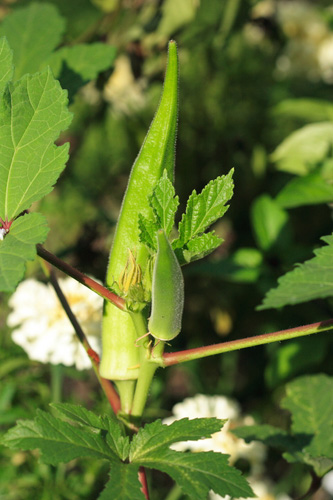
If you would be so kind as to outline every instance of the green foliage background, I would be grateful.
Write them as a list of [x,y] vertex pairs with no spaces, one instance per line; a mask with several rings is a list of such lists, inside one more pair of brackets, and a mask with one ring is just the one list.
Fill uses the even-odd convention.
[[[168,40],[173,37],[178,42],[180,62],[180,111],[176,171],[176,188],[182,211],[192,190],[200,192],[210,179],[226,174],[234,167],[235,193],[226,216],[214,229],[225,241],[212,256],[185,269],[186,298],[183,331],[172,344],[175,350],[235,339],[332,318],[332,300],[317,300],[279,309],[256,310],[268,290],[276,286],[278,277],[293,269],[294,263],[312,259],[314,249],[324,245],[320,238],[332,233],[331,205],[332,201],[332,85],[321,78],[309,78],[306,65],[283,75],[277,69],[290,41],[275,12],[258,14],[256,1],[187,0],[177,1],[55,0],[50,2],[57,13],[46,22],[55,24],[55,40],[48,38],[48,30],[40,30],[41,46],[50,41],[49,54],[38,54],[41,59],[34,71],[50,56],[56,68],[59,51],[71,69],[66,52],[71,45],[104,42],[116,49],[115,67],[106,66],[90,84],[81,86],[93,76],[87,73],[78,80],[70,70],[58,75],[64,88],[70,88],[72,124],[59,143],[70,141],[70,160],[55,189],[34,208],[46,216],[50,229],[46,247],[80,269],[103,281],[113,232],[130,168],[138,152],[157,105],[161,89]],[[313,337],[243,351],[184,364],[158,373],[151,392],[151,403],[147,417],[164,417],[176,402],[196,393],[229,395],[238,399],[245,411],[274,426],[287,428],[288,416],[279,406],[284,390],[284,384],[299,375],[322,373],[332,375],[332,336],[323,332]],[[104,486],[108,471],[105,465],[84,459],[59,468],[37,463],[32,454],[1,448],[0,469],[0,497],[10,500],[51,499],[94,499]],[[29,361],[23,351],[12,343],[5,321],[8,310],[6,295],[2,295],[0,317],[0,422],[2,433],[20,417],[32,418],[36,408],[46,409],[57,391],[49,382],[57,379],[56,369]],[[64,369],[65,399],[102,411],[107,409],[92,374]],[[272,477],[292,496],[300,495],[309,478],[306,468],[291,469],[280,456],[272,452],[268,459]],[[29,0],[5,1],[0,5],[0,36],[11,14],[30,4]],[[333,25],[332,13],[326,9],[330,2],[320,1],[312,8],[331,30]],[[159,476],[152,480],[156,500],[169,488],[168,479]],[[28,266],[28,274],[43,276],[36,262]]]

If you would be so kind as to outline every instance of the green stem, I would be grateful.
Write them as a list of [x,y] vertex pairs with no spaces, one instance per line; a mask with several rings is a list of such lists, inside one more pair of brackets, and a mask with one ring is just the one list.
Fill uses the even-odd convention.
[[121,405],[121,409],[124,413],[129,414],[131,413],[132,404],[136,382],[135,380],[116,380],[115,383],[120,397]]
[[165,499],[166,500],[178,500],[183,496],[183,492],[179,485],[177,484],[175,484]]
[[333,329],[333,319],[323,321],[303,326],[267,334],[260,335],[243,339],[221,343],[213,345],[176,352],[163,354],[162,359],[163,360],[162,365],[164,367],[209,356],[246,348],[300,337],[317,333]]
[[146,352],[147,356],[141,364],[135,393],[134,398],[132,410],[132,416],[137,418],[141,418],[146,403],[150,386],[154,375],[156,370],[161,364],[161,358],[163,354],[164,346],[165,342],[161,341],[157,341],[151,352],[147,348]]

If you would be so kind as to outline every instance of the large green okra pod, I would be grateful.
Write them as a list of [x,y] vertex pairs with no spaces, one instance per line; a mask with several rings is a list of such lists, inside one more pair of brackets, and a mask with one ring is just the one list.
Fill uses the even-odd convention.
[[[122,273],[127,261],[129,250],[135,252],[137,263],[144,272],[147,265],[148,257],[147,249],[139,240],[138,217],[139,213],[149,217],[151,209],[148,203],[148,196],[166,168],[169,178],[173,181],[173,175],[175,156],[175,143],[177,128],[178,96],[178,67],[177,48],[175,42],[169,42],[168,61],[161,101],[141,149],[132,169],[122,206],[111,251],[106,281],[106,286],[112,286]],[[127,380],[136,379],[138,375],[138,365],[140,361],[140,349],[134,344],[138,335],[130,314],[120,310],[110,303],[106,301],[104,311],[102,334],[103,353],[100,368],[100,376],[113,380]]]

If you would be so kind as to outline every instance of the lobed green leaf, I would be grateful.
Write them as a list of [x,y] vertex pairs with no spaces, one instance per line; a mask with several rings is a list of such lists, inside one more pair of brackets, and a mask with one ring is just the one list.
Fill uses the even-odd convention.
[[113,462],[111,466],[110,479],[106,485],[104,490],[98,498],[98,500],[144,500],[145,498],[141,490],[142,486],[139,482],[138,475],[139,465],[133,464],[125,464],[121,462]]
[[332,203],[333,199],[333,185],[323,177],[320,172],[316,171],[304,176],[295,178],[288,182],[279,193],[275,201],[281,206],[285,208],[290,208],[308,205],[312,205],[326,203]]
[[163,229],[168,237],[174,224],[175,215],[179,204],[179,198],[175,194],[174,186],[168,177],[167,171],[165,169],[161,178],[160,178],[149,199],[149,203],[158,221],[158,229]]
[[322,374],[314,376],[303,376],[287,384],[286,389],[286,396],[282,402],[282,407],[288,409],[292,414],[292,432],[302,434],[311,435],[311,441],[305,448],[305,452],[314,457],[325,457],[333,459],[333,378]]
[[7,39],[3,36],[0,40],[0,93],[3,91],[6,85],[12,78],[14,69],[12,61],[13,57],[13,53],[9,46]]
[[3,438],[3,444],[15,449],[19,448],[25,450],[40,448],[43,462],[53,465],[63,462],[67,462],[75,458],[85,456],[115,461],[119,461],[119,458],[113,449],[107,443],[101,431],[97,432],[91,429],[74,426],[70,422],[65,422],[43,411],[38,410],[34,420],[24,420],[18,421],[16,426],[8,431]]
[[191,239],[201,234],[212,224],[224,215],[228,208],[226,204],[232,196],[233,192],[233,179],[232,181],[233,169],[227,175],[218,177],[207,184],[199,195],[194,190],[189,198],[186,210],[179,225],[179,238],[173,244],[173,248],[180,248],[187,244]]
[[228,465],[228,456],[220,453],[209,452],[189,453],[182,453],[167,449],[161,449],[150,452],[146,457],[141,458],[141,464],[146,467],[156,469],[166,473],[177,482],[182,489],[184,493],[194,500],[201,500],[206,498],[211,489],[216,493],[222,496],[228,495],[238,498],[247,498],[255,496],[251,488],[248,484],[245,478],[241,475],[240,471]]
[[175,248],[175,253],[181,265],[189,263],[202,258],[208,255],[222,244],[223,240],[212,232],[202,234],[191,239],[183,248],[179,249]]
[[15,75],[16,80],[20,78],[27,73],[35,73],[58,45],[60,44],[65,27],[65,20],[60,15],[57,9],[53,4],[46,3],[32,3],[26,7],[18,9],[5,17],[0,26],[0,36],[6,36],[10,46],[13,50],[14,55]]
[[46,239],[48,231],[47,223],[45,217],[37,213],[31,213],[18,218],[13,223],[9,232],[0,243],[0,290],[10,292],[14,290],[16,286],[23,276],[26,262],[35,258],[36,254],[36,244],[43,243]]
[[159,420],[145,426],[134,436],[131,444],[130,461],[139,461],[153,452],[167,447],[173,443],[186,440],[197,440],[209,437],[214,433],[220,431],[226,420],[215,419],[217,418],[197,419],[190,420],[186,418],[176,421],[169,425],[164,424]]
[[327,245],[315,251],[315,257],[300,265],[290,272],[279,278],[277,288],[270,290],[266,295],[262,304],[256,309],[261,310],[269,308],[278,308],[287,305],[295,304],[321,298],[326,298],[333,295],[333,235],[321,238]]
[[14,218],[51,190],[64,167],[68,157],[68,144],[58,147],[54,143],[62,130],[66,129],[70,122],[72,117],[67,108],[67,92],[61,89],[59,82],[54,79],[49,69],[34,75],[27,75],[14,84],[10,84],[0,97],[0,216],[3,220],[7,217],[9,221]]

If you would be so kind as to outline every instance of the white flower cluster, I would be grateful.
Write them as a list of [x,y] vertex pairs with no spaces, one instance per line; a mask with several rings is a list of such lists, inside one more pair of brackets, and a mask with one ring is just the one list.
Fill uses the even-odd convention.
[[[44,284],[33,279],[29,279],[22,282],[10,299],[9,304],[13,310],[9,315],[7,321],[8,326],[15,328],[12,333],[12,339],[26,351],[30,359],[44,363],[61,364],[68,366],[75,365],[78,370],[91,368],[91,362],[83,347],[78,340],[74,330],[53,289],[50,284]],[[100,328],[102,316],[103,299],[99,296],[71,278],[59,279],[59,284],[71,308],[94,350],[100,353]]]
[[[173,416],[166,419],[162,423],[170,424],[176,420],[187,418],[191,419],[215,417],[221,419],[228,419],[221,430],[214,434],[210,438],[197,441],[187,441],[174,444],[171,448],[177,451],[181,451],[190,450],[194,452],[213,451],[230,455],[229,461],[230,465],[234,464],[240,459],[244,459],[248,461],[249,465],[249,475],[247,478],[250,484],[257,496],[260,500],[275,500],[276,498],[271,492],[273,484],[264,476],[264,463],[266,456],[266,448],[262,443],[256,442],[247,443],[242,439],[238,438],[229,431],[235,427],[254,424],[254,420],[249,416],[242,416],[239,405],[235,400],[222,396],[207,396],[199,394],[192,398],[186,398],[183,402],[176,404],[173,408]],[[228,496],[223,498],[211,491],[209,498],[211,500],[230,500]],[[289,500],[288,495],[279,496],[279,500]]]

